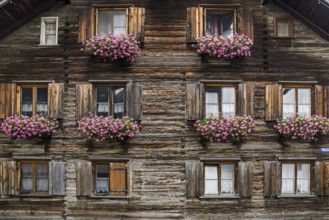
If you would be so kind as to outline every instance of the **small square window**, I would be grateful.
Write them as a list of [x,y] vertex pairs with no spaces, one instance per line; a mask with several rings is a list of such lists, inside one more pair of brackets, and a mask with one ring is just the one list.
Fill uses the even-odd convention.
[[275,17],[274,20],[274,37],[279,38],[293,38],[293,19],[291,18],[279,18]]
[[297,162],[295,163],[291,163],[287,162],[282,164],[282,180],[281,193],[286,195],[289,194],[293,195],[306,194],[310,194],[310,163],[301,163]]
[[237,191],[237,189],[235,189],[236,183],[236,163],[229,163],[231,162],[224,163],[218,162],[215,162],[211,163],[206,163],[204,166],[204,182],[205,180],[204,188],[205,186],[204,192],[205,196],[210,195],[235,195]]
[[43,162],[35,161],[31,162],[27,161],[28,162],[20,162],[20,194],[48,194],[49,186],[49,171],[48,162],[44,161]]
[[284,119],[293,115],[297,113],[303,116],[310,116],[312,113],[312,88],[310,87],[303,87],[283,86],[283,92],[282,90],[283,98],[283,117]]
[[221,35],[225,37],[231,37],[236,31],[235,10],[231,9],[218,9],[209,8],[205,9],[206,18],[205,25],[205,30],[206,34],[211,35]]
[[57,45],[58,43],[58,18],[56,17],[42,17],[41,20],[41,30],[40,41],[40,45]]
[[96,115],[105,117],[112,116],[115,118],[122,118],[124,117],[126,113],[125,108],[126,90],[124,85],[107,86],[105,85],[97,85],[95,86],[96,102]]
[[18,87],[21,92],[21,105],[20,114],[31,117],[36,115],[43,116],[47,116],[48,114],[48,86],[46,85],[22,85]]
[[128,187],[129,189],[128,182],[129,177],[128,170],[128,162],[98,162],[94,163],[95,173],[95,183],[94,196],[128,196]]
[[96,34],[98,34],[102,36],[111,33],[117,36],[122,34],[125,35],[127,34],[127,10],[129,10],[125,8],[121,9],[120,8],[116,9],[101,8],[97,8],[96,11]]
[[225,85],[221,86],[207,86],[205,90],[206,90],[205,95],[205,113],[206,117],[208,117],[213,114],[214,115],[218,115],[218,113],[220,113],[225,117],[229,117],[234,116],[236,115],[237,91],[237,86],[235,85]]

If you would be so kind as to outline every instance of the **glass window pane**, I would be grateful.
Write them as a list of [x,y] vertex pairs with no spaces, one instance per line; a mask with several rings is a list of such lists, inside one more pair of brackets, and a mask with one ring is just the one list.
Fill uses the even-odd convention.
[[47,34],[45,38],[45,43],[48,45],[52,45],[56,44],[56,35],[55,34],[49,35],[51,34]]
[[283,89],[283,118],[286,118],[291,116],[295,113],[296,109],[295,96],[295,89],[294,89],[287,88]]
[[32,103],[33,97],[33,95],[32,88],[23,88],[22,91],[22,99],[23,103]]
[[38,164],[37,167],[37,177],[48,177],[48,165],[46,164]]
[[222,104],[222,114],[225,118],[234,116],[235,114],[235,105],[233,104]]
[[47,22],[46,23],[46,35],[49,34],[54,35],[56,32],[56,23],[52,22],[53,23]]
[[126,28],[114,28],[113,31],[113,33],[115,36],[123,34],[124,36],[126,32]]
[[207,10],[206,25],[206,33],[210,35],[216,35],[214,34],[222,35],[225,37],[229,37],[233,35],[234,31],[234,11],[217,11]]
[[124,87],[114,87],[113,90],[113,98],[114,108],[113,106],[114,112],[114,117],[116,118],[120,118],[124,117],[124,99],[125,91]]
[[37,88],[37,101],[38,103],[43,102],[47,102],[48,98],[48,88]]
[[216,166],[205,166],[205,179],[218,179],[218,167]]
[[219,114],[218,113],[218,93],[216,92],[206,92],[206,117],[209,117],[211,114],[212,113],[215,115]]
[[224,194],[230,193],[234,193],[234,170],[235,166],[232,164],[225,164],[221,165],[221,193],[226,193]]
[[32,164],[23,164],[21,165],[22,177],[32,177],[33,175],[33,170],[32,172],[33,167]]
[[46,178],[38,178],[37,183],[37,192],[45,192],[49,191],[48,181],[48,177]]
[[[114,27],[125,27],[126,25],[126,11],[115,11],[114,13],[114,17],[113,21]],[[125,33],[124,31],[123,35]]]
[[224,179],[234,179],[234,170],[235,166],[232,164],[222,164],[221,167],[221,178]]
[[233,87],[222,87],[222,103],[235,103],[235,88]]
[[310,191],[310,164],[297,164],[297,192],[300,193],[309,193]]
[[102,36],[108,34],[110,32],[112,32],[112,26],[111,21],[113,17],[113,11],[107,10],[99,10],[98,13],[98,34]]
[[96,167],[96,174],[97,178],[109,178],[109,165],[107,164],[97,164]]
[[298,105],[298,114],[302,116],[310,116],[311,114],[311,105]]
[[311,104],[311,89],[298,89],[298,104]]
[[225,37],[228,37],[233,36],[234,32],[233,25],[234,27],[234,17],[233,13],[227,16],[223,17],[222,22],[223,28],[222,26],[223,31],[222,35]]
[[289,28],[288,21],[277,21],[277,35],[280,37],[285,37],[289,36]]
[[98,87],[96,88],[97,102],[108,102],[108,88],[106,87]]
[[205,194],[212,194],[217,195],[219,194],[218,189],[218,180],[205,180]]
[[295,171],[295,164],[282,164],[282,193],[290,194],[294,194],[294,189]]
[[21,185],[22,189],[20,190],[23,192],[33,192],[33,170],[32,172],[33,167],[32,164],[22,164],[21,167],[21,176],[22,174]]
[[25,192],[33,192],[33,178],[22,178],[22,180],[20,181],[22,181],[21,185],[22,189],[20,190],[24,193]]

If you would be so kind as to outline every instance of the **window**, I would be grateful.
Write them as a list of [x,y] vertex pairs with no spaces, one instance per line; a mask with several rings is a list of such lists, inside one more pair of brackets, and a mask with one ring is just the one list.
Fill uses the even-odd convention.
[[107,117],[108,116],[112,116],[116,118],[121,118],[125,116],[125,86],[121,86],[117,85],[119,86],[95,86],[96,100],[96,115],[101,116]]
[[291,18],[282,18],[274,17],[274,37],[279,38],[292,38],[293,36],[293,19]]
[[213,35],[217,34],[226,37],[234,36],[232,35],[236,32],[235,9],[219,9],[207,8],[203,10],[205,10],[206,18],[205,24],[206,28],[205,29],[206,34]]
[[110,32],[115,35],[126,34],[127,34],[127,17],[128,9],[126,8],[118,8],[114,9],[102,8],[97,8],[96,11],[96,34],[102,35],[106,35]]
[[56,17],[42,17],[41,20],[41,30],[40,41],[40,45],[57,45],[58,43],[58,18]]
[[312,88],[310,87],[303,87],[283,86],[283,92],[282,90],[283,98],[283,118],[286,118],[296,113],[297,113],[301,114],[299,115],[310,116],[312,111],[311,105],[312,107]]
[[20,113],[23,115],[29,116],[29,117],[37,115],[47,116],[48,108],[48,86],[46,85],[21,85],[19,88],[21,92],[21,109]]
[[95,171],[95,182],[96,180],[94,194],[101,196],[128,196],[128,162],[98,162],[94,163]]
[[236,194],[235,184],[236,174],[235,169],[236,171],[236,164],[234,163],[222,163],[218,162],[220,163],[214,163],[208,164],[207,162],[204,166],[204,175],[205,187],[204,194],[207,195],[232,195]]
[[217,115],[221,112],[224,117],[229,117],[234,116],[236,115],[237,91],[237,86],[233,85],[227,85],[223,86],[207,86],[206,88],[205,101],[205,107],[206,117],[208,117],[212,114]]
[[42,161],[44,162],[21,162],[20,167],[21,177],[20,192],[21,194],[40,193],[46,193],[48,194],[49,187],[48,186],[48,170],[49,170],[48,166],[48,162]]
[[282,166],[282,189],[281,193],[284,194],[310,194],[310,163],[283,163]]

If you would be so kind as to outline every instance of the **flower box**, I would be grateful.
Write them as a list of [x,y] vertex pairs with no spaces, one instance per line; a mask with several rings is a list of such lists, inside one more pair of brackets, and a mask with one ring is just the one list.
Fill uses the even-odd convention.
[[235,34],[231,37],[225,37],[217,35],[209,35],[201,36],[197,38],[197,44],[196,46],[198,54],[203,58],[201,59],[210,58],[216,58],[217,60],[226,61],[241,60],[245,57],[251,56],[250,48],[253,44],[253,42],[248,36]]
[[133,137],[140,132],[140,125],[135,122],[131,119],[127,117],[121,119],[117,118],[90,115],[85,117],[78,121],[78,130],[85,139],[87,141],[91,141],[102,142],[106,141],[111,142],[122,142],[128,139]]
[[140,44],[135,38],[132,34],[126,35],[128,36],[123,35],[115,36],[110,33],[108,35],[100,36],[98,35],[94,36],[83,43],[83,47],[81,50],[93,56],[101,58],[104,61],[112,62],[116,62],[122,65],[130,65],[134,63],[136,56],[140,55]]
[[197,131],[199,131],[202,137],[206,140],[213,142],[225,142],[238,143],[242,142],[245,137],[252,132],[255,127],[255,121],[249,116],[239,116],[224,118],[220,113],[217,117],[213,115],[208,118],[201,120],[196,121],[195,126]]
[[318,140],[319,136],[323,135],[327,135],[329,132],[329,119],[321,116],[315,115],[308,117],[303,116],[298,114],[296,114],[281,121],[277,120],[277,125],[274,126],[277,132],[282,137],[294,140],[299,140],[304,142],[307,141],[311,141],[313,142]]
[[5,119],[1,125],[1,130],[8,136],[14,139],[29,139],[34,138],[47,139],[51,137],[52,133],[58,129],[58,121],[41,116],[35,116],[31,117],[14,115],[16,116],[10,116]]

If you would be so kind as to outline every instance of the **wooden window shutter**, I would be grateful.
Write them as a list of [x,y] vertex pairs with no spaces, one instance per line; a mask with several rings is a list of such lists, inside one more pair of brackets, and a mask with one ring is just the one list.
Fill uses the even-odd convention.
[[238,8],[238,33],[246,35],[253,40],[254,39],[253,28],[253,12],[251,8]]
[[95,97],[94,96],[93,85],[91,84],[77,84],[76,87],[76,118],[79,119],[86,115],[87,115],[90,113],[94,113],[94,101]]
[[88,196],[92,195],[93,185],[92,162],[77,162],[76,165],[76,175],[77,196]]
[[316,163],[315,161],[314,172],[314,178],[310,177],[315,181],[311,182],[312,184],[311,191],[314,192],[315,195],[320,196],[328,196],[329,194],[329,162],[323,162],[317,161]]
[[142,112],[143,92],[143,85],[139,84],[132,83],[128,83],[126,89],[126,96],[127,100],[126,103],[127,115],[135,120],[142,120],[143,115]]
[[15,114],[16,100],[16,84],[14,83],[0,83],[0,118],[5,118],[7,117]]
[[134,7],[130,7],[129,10],[129,20],[128,30],[129,35],[130,33],[134,35],[136,38],[142,42],[144,41],[144,30],[145,12],[145,8]]
[[64,83],[49,83],[48,88],[48,117],[53,118],[63,118],[62,111],[62,107],[64,92]]
[[186,116],[187,120],[195,120],[202,119],[204,116],[204,98],[205,94],[204,89],[204,84],[202,83],[188,83],[187,86],[187,96],[186,107],[187,111]]
[[0,195],[13,195],[17,193],[16,186],[16,161],[1,161],[0,164]]
[[238,103],[238,115],[242,116],[245,115],[249,115],[253,117],[254,113],[254,107],[253,103],[254,97],[254,84],[252,83],[246,82],[248,83],[243,83],[239,84]]
[[187,193],[186,191],[187,198],[197,198],[202,195],[203,195],[203,177],[202,166],[201,162],[197,161],[186,161],[186,187]]
[[315,114],[317,115],[326,116],[325,109],[325,95],[324,86],[320,85],[315,85]]
[[282,115],[282,85],[276,84],[274,85],[266,85],[265,90],[265,121],[271,121],[276,120],[276,119],[281,117]]
[[191,43],[196,42],[196,38],[203,35],[204,31],[204,8],[202,7],[189,7],[191,8],[187,8],[187,43]]
[[250,161],[246,162],[239,162],[238,165],[238,180],[239,190],[239,194],[241,197],[242,198],[250,198],[252,197],[253,185],[253,169],[252,162]]
[[267,197],[273,197],[277,196],[281,194],[281,163],[279,162],[265,162],[264,165],[264,196]]
[[49,163],[49,194],[52,195],[65,195],[65,162],[57,162],[53,161]]
[[329,86],[324,86],[324,116],[328,117],[329,119]]
[[95,8],[91,7],[87,7],[89,8],[85,8],[79,9],[79,15],[78,17],[79,21],[78,40],[79,43],[86,41],[86,40],[95,35]]
[[128,195],[128,182],[127,163],[125,162],[111,162],[110,165],[110,196],[124,196]]

